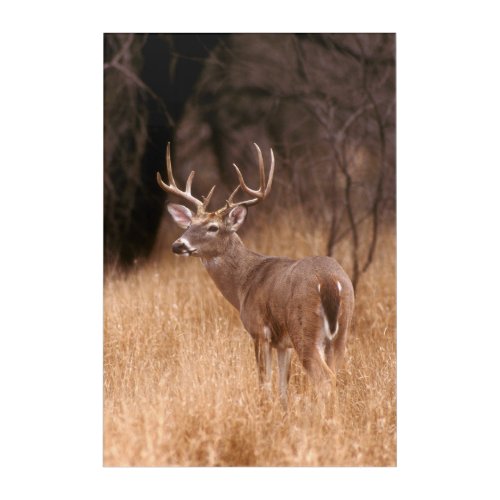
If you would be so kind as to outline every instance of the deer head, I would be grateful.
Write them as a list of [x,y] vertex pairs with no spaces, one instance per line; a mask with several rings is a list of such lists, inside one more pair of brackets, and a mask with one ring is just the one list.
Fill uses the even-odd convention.
[[[177,224],[185,230],[182,236],[173,243],[173,253],[186,256],[198,256],[220,292],[239,312],[242,323],[253,339],[260,383],[270,390],[272,378],[272,347],[278,350],[279,384],[280,399],[285,410],[287,406],[287,388],[290,370],[291,350],[295,350],[304,368],[316,383],[335,382],[334,371],[343,360],[347,335],[354,305],[354,292],[348,276],[332,257],[309,257],[297,260],[282,257],[261,255],[246,248],[236,233],[245,220],[247,208],[265,199],[271,188],[274,171],[274,157],[271,149],[271,165],[267,183],[260,148],[255,144],[259,167],[259,190],[253,190],[247,186],[238,167],[234,164],[239,182],[223,207],[215,211],[209,211],[208,207],[214,188],[201,201],[190,194],[194,173],[190,173],[184,192],[178,188],[173,177],[169,145],[167,149],[167,166],[168,184],[157,174],[158,183],[167,192],[181,197],[194,206],[195,212],[186,206],[169,203],[168,210]],[[237,202],[233,200],[240,189],[249,199]]]
[[[207,196],[200,200],[191,194],[191,187],[195,172],[191,172],[186,183],[186,187],[184,191],[178,188],[173,177],[170,153],[170,145],[168,143],[166,157],[168,184],[164,182],[159,172],[157,172],[157,180],[160,187],[168,193],[174,194],[194,205],[196,212],[183,205],[168,202],[167,208],[174,221],[185,230],[182,236],[173,243],[172,248],[173,252],[179,255],[209,258],[221,255],[225,250],[231,237],[242,225],[247,215],[247,207],[254,205],[265,199],[271,189],[274,171],[274,156],[271,148],[271,164],[269,177],[266,183],[262,153],[258,145],[254,144],[257,151],[259,166],[259,190],[253,190],[247,186],[238,167],[233,163],[240,183],[231,194],[222,208],[212,212],[207,209],[214,190],[214,185]],[[253,198],[238,202],[234,202],[234,197],[240,189]]]

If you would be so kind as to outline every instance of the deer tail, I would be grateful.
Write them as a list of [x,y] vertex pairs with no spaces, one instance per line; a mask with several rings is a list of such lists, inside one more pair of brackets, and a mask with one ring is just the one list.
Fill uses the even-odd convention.
[[319,289],[321,302],[325,317],[325,333],[330,333],[329,340],[333,340],[336,335],[337,335],[339,327],[338,323],[338,319],[340,304],[341,283],[336,280],[329,280],[321,283]]

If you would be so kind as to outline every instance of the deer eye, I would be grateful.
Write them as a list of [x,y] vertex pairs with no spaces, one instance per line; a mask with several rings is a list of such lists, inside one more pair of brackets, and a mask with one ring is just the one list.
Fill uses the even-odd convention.
[[207,231],[212,232],[217,232],[219,228],[218,225],[210,225],[209,227],[208,225]]

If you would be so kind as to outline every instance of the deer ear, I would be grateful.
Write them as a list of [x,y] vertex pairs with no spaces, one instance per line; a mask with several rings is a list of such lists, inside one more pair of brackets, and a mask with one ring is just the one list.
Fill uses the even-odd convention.
[[230,211],[226,217],[226,223],[230,231],[234,232],[238,230],[243,223],[246,217],[247,213],[247,208],[242,205],[235,207]]
[[186,207],[180,204],[168,203],[167,205],[167,209],[170,214],[174,220],[177,224],[179,226],[184,229],[188,228],[192,221],[194,214]]

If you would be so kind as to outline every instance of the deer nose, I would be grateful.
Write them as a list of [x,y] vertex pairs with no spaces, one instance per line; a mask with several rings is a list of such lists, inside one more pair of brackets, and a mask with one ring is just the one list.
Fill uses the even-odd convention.
[[178,254],[188,253],[189,251],[188,247],[186,246],[185,242],[184,242],[180,240],[176,240],[172,245],[172,249],[173,253]]
[[188,256],[191,255],[196,252],[196,248],[191,247],[190,242],[183,238],[180,238],[174,242],[172,246],[172,251],[176,254]]

